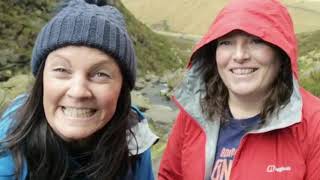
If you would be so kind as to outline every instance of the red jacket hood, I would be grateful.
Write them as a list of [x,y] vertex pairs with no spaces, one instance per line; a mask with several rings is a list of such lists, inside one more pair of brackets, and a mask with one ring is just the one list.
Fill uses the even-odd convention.
[[[276,0],[231,0],[225,8],[221,10],[217,17],[210,27],[208,32],[203,37],[194,49],[192,55],[202,47],[220,37],[221,37],[234,30],[241,30],[258,37],[281,48],[290,57],[292,70],[297,80],[298,79],[297,50],[297,42],[293,26],[292,20],[286,8]],[[189,67],[192,65],[189,62]]]

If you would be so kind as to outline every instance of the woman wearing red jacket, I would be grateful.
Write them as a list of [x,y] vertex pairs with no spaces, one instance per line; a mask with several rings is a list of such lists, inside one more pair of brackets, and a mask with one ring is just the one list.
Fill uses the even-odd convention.
[[174,99],[181,110],[176,120],[161,162],[158,176],[159,180],[200,180],[204,179],[219,180],[320,180],[320,174],[320,103],[319,99],[309,93],[299,86],[298,78],[297,51],[297,42],[291,18],[286,8],[275,0],[232,0],[219,14],[211,26],[208,32],[197,45],[191,57],[186,76],[180,87],[175,93]]

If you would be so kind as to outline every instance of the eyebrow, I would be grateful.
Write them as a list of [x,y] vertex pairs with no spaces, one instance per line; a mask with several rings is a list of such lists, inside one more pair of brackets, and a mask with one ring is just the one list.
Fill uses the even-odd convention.
[[63,62],[69,63],[67,64],[71,66],[70,60],[67,58],[61,55],[57,54],[54,54],[52,55],[54,59],[57,59],[50,64],[54,64],[57,63],[57,60],[61,60],[59,61],[63,60]]
[[[112,57],[109,55],[108,55],[107,59],[106,57],[100,58],[96,58],[102,61],[97,63],[96,64],[100,65],[107,64],[115,62],[117,65],[116,60],[116,59]],[[52,57],[59,57],[57,58],[65,60],[70,64],[70,62],[71,62],[69,58],[68,58],[63,55],[61,55],[57,53],[52,55],[54,56]]]
[[115,66],[118,66],[119,70],[120,68],[117,62],[113,61],[112,62],[109,58],[107,61],[101,61],[97,63],[92,65],[90,69],[97,69],[102,66],[112,64]]
[[[91,70],[93,69],[97,69],[101,66],[110,64],[114,64],[116,67],[117,65],[120,70],[120,67],[116,60],[116,59],[111,56],[107,54],[107,56],[105,57],[98,57],[99,62],[96,63],[91,65],[89,69]],[[70,66],[72,66],[71,60],[65,56],[58,53],[56,53],[52,55],[54,59],[55,58],[56,58],[60,60],[61,62],[61,59],[64,63],[65,62]],[[53,65],[58,62],[56,61],[55,61],[50,64],[54,64]]]

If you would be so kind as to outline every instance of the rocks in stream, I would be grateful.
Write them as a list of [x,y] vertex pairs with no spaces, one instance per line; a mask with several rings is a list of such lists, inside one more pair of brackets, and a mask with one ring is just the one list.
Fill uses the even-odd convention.
[[143,96],[141,92],[137,91],[136,92],[135,90],[131,92],[131,96],[132,104],[133,104],[139,108],[140,110],[140,111],[144,112],[151,108],[151,103],[149,99],[150,98],[148,98],[144,96]]
[[147,117],[148,118],[156,123],[167,124],[172,124],[172,123],[175,119],[178,113],[178,110],[175,109],[175,110],[170,107],[163,105],[152,105],[145,113],[145,114]]

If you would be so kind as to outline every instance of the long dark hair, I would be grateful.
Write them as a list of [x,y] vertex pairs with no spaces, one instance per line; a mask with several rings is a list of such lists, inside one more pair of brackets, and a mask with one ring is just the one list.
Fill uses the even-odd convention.
[[[201,100],[201,105],[202,111],[209,119],[213,119],[214,114],[220,116],[220,121],[224,123],[230,119],[230,114],[225,112],[228,108],[228,99],[229,97],[227,88],[223,82],[218,72],[216,61],[216,51],[217,45],[215,40],[200,49],[193,55],[192,60],[193,63],[200,63],[199,68],[204,72],[202,77],[205,84],[205,88],[206,92],[205,96]],[[281,60],[279,73],[276,79],[273,83],[271,89],[264,100],[263,108],[260,112],[261,124],[262,126],[265,122],[267,117],[273,113],[278,113],[280,109],[286,105],[290,101],[290,97],[293,91],[293,83],[291,65],[290,60],[288,56],[283,50],[276,46],[268,43],[279,55]]]
[[[126,175],[134,160],[129,154],[127,138],[128,132],[132,133],[129,122],[132,115],[130,110],[131,106],[131,99],[129,86],[126,82],[124,78],[115,113],[112,118],[105,127],[96,132],[87,144],[81,146],[84,151],[72,153],[80,156],[74,158],[81,164],[80,168],[74,167],[70,158],[73,150],[78,151],[79,145],[75,143],[71,144],[64,141],[54,132],[47,122],[44,112],[43,105],[43,73],[45,61],[43,61],[36,77],[34,85],[24,104],[15,114],[15,119],[5,140],[1,142],[1,148],[0,152],[7,150],[11,151],[16,167],[15,175],[18,180],[23,170],[23,161],[26,160],[28,167],[28,173],[29,179],[37,180],[48,179],[63,179],[81,177],[86,177],[90,179],[116,179],[122,176]],[[84,157],[85,161],[81,161]]]

